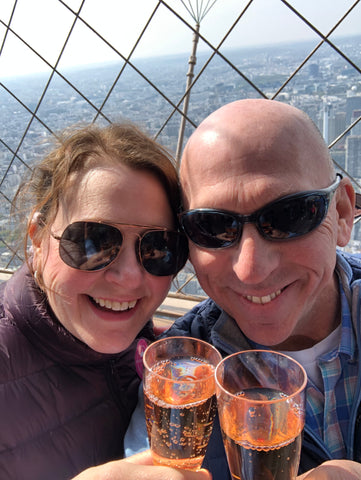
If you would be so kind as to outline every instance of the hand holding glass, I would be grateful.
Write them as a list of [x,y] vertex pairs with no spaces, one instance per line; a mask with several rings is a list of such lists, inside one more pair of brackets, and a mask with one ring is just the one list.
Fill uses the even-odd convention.
[[187,337],[169,337],[154,342],[144,351],[143,360],[145,368],[143,381],[145,405],[145,415],[150,446],[154,464],[193,470],[201,468],[211,432],[216,411],[215,386],[215,380],[214,376],[215,368],[222,358],[219,352],[211,345],[203,341]]
[[216,385],[218,409],[226,453],[233,480],[295,480],[298,471],[305,412],[305,389],[307,381],[306,373],[301,365],[288,356],[273,351],[259,350],[250,350],[234,354],[221,361],[216,370]]

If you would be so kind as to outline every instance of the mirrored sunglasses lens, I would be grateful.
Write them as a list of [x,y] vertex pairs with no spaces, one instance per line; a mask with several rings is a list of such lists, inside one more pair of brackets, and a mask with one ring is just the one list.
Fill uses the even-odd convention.
[[264,210],[258,219],[258,225],[265,237],[276,239],[286,239],[307,234],[317,227],[321,223],[325,216],[327,209],[327,202],[325,196],[317,194],[313,195],[311,194],[300,198],[296,198],[288,200],[282,200],[274,203]]
[[60,256],[65,263],[74,268],[87,271],[92,271],[102,269],[112,262],[116,257],[122,242],[122,236],[118,229],[109,225],[92,222],[75,222],[67,227],[64,231],[60,241],[59,250]]
[[148,273],[157,276],[167,276],[176,274],[185,264],[188,254],[188,246],[186,238],[180,233],[168,231],[153,231],[145,234],[141,240],[140,247],[141,263]]
[[237,239],[239,237],[241,225],[236,218],[223,212],[212,211],[214,212],[190,212],[183,216],[182,221],[183,227],[188,237],[196,244],[202,247],[209,248],[224,248],[232,245]]

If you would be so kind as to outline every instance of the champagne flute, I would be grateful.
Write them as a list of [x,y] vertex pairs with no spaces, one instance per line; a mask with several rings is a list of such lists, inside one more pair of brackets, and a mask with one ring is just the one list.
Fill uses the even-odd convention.
[[157,341],[148,346],[143,355],[144,369],[143,383],[145,404],[145,413],[148,435],[154,464],[193,470],[201,468],[211,432],[216,411],[215,384],[214,370],[222,358],[219,352],[212,346],[206,342],[188,337],[169,337]]
[[251,350],[240,352],[227,357],[220,362],[216,370],[216,385],[218,409],[223,438],[229,466],[233,480],[293,480],[297,477],[305,416],[305,389],[307,381],[306,372],[300,364],[288,356],[270,350]]

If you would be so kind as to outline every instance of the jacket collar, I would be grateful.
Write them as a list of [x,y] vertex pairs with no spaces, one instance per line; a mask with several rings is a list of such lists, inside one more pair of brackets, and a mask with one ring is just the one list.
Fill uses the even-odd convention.
[[211,343],[217,348],[228,354],[235,353],[243,349],[249,349],[251,347],[247,339],[241,331],[236,322],[236,321],[223,310],[222,311],[211,332]]

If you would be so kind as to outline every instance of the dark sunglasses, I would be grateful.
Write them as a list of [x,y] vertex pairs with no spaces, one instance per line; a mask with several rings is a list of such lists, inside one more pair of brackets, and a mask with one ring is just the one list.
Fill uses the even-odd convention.
[[180,221],[183,229],[191,241],[202,248],[216,249],[227,248],[239,242],[242,234],[243,224],[248,223],[254,223],[262,237],[271,240],[282,241],[292,239],[309,233],[321,224],[326,217],[329,205],[336,190],[343,176],[338,173],[335,182],[327,188],[311,191],[307,191],[291,194],[278,199],[266,205],[250,215],[242,215],[225,210],[202,208],[187,211],[180,214]]
[[[123,234],[117,226],[140,227],[136,225],[109,224],[91,221],[78,221],[67,226],[61,236],[51,235],[59,241],[59,254],[64,263],[76,269],[86,271],[97,271],[108,267],[117,257],[121,249],[123,238]],[[184,265],[188,256],[188,243],[184,233],[162,229],[152,229],[136,235],[138,238],[135,245],[137,259],[147,272],[156,276],[167,276],[176,274]]]

